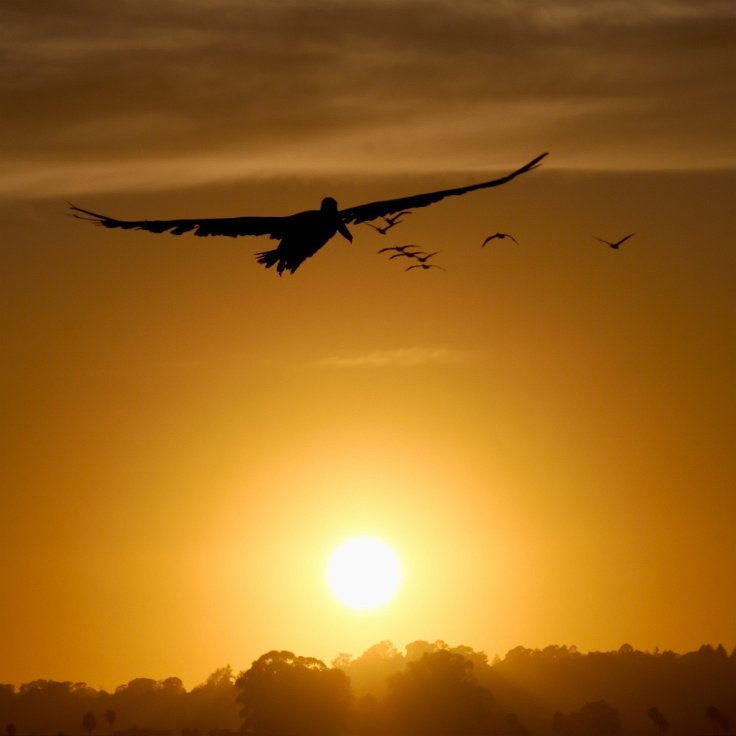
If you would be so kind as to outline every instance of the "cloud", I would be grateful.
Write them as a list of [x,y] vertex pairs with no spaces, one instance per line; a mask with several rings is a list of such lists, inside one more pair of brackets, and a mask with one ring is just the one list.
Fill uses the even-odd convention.
[[227,157],[239,159],[245,176],[259,165],[323,171],[435,167],[442,170],[478,167],[478,157],[492,151],[501,166],[553,148],[556,165],[621,165],[621,140],[635,152],[622,164],[634,167],[735,165],[732,130],[736,125],[736,104],[731,93],[736,66],[736,11],[731,3],[709,0],[694,3],[683,0],[498,0],[317,0],[305,1],[239,0],[123,0],[113,10],[94,0],[20,2],[9,0],[0,6],[0,80],[4,133],[0,142],[6,190],[26,168],[40,173],[62,195],[64,179],[42,173],[65,168],[82,171],[88,165],[110,170],[107,187],[116,187],[115,166],[122,161],[165,168],[178,157],[210,162],[183,179],[180,172],[154,177],[155,186],[196,184],[228,171]]
[[376,351],[360,355],[350,356],[331,356],[316,361],[315,365],[320,367],[341,368],[359,368],[366,367],[373,368],[396,367],[401,368],[434,365],[449,365],[464,362],[468,358],[467,353],[444,348],[426,348],[412,347],[381,351]]

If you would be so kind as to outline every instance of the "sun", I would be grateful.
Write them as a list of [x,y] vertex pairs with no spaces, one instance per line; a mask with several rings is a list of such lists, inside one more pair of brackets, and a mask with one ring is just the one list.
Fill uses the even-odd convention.
[[353,609],[364,610],[375,609],[391,600],[396,594],[401,582],[401,566],[393,550],[381,540],[370,537],[355,537],[344,542],[333,551],[327,564],[326,577],[329,587],[336,598],[345,605]]

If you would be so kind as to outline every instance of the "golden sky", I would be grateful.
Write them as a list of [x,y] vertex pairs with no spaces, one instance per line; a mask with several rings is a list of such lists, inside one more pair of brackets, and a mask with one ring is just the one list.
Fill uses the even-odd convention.
[[[492,655],[519,645],[575,644],[582,650],[620,647],[690,649],[706,643],[736,646],[734,564],[736,560],[735,329],[736,13],[731,2],[686,0],[521,2],[468,0],[194,1],[5,0],[0,9],[0,174],[3,462],[0,519],[3,588],[0,681],[18,684],[38,678],[83,681],[110,689],[135,677],[180,676],[189,688],[228,662],[238,671],[274,647],[328,660],[390,638],[399,647],[419,638],[468,645]],[[342,207],[488,179],[516,168],[546,150],[544,166],[498,189],[476,192],[414,212],[385,237],[356,224],[352,246],[337,237],[290,277],[265,271],[252,256],[269,241],[108,231],[68,218],[65,201],[127,219],[290,214],[334,195]],[[379,612],[352,612],[333,601],[323,581],[327,556],[340,541],[362,533],[389,541],[403,562],[405,581],[398,598]],[[437,251],[445,271],[412,271],[375,253],[382,246],[407,242]],[[637,232],[618,252],[596,242]],[[496,230],[513,233],[519,242],[480,243]]]

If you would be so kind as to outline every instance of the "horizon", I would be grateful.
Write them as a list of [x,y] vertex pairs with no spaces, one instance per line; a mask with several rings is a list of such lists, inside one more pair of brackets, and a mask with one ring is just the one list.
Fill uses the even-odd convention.
[[413,641],[401,653],[387,641],[376,644],[355,660],[343,655],[329,667],[315,658],[279,649],[266,652],[237,675],[229,665],[213,671],[206,681],[188,691],[174,675],[162,680],[136,678],[110,692],[93,690],[86,683],[39,681],[26,684],[18,691],[0,684],[0,719],[5,719],[7,736],[60,733],[102,732],[159,736],[176,733],[188,736],[255,733],[399,736],[406,734],[490,733],[545,736],[634,735],[657,732],[674,736],[698,733],[709,723],[712,733],[729,736],[736,676],[736,649],[729,655],[723,647],[703,646],[697,651],[679,655],[672,652],[643,653],[627,645],[614,652],[579,653],[574,647],[549,646],[540,651],[517,647],[490,664],[484,654],[462,644],[454,648],[443,642]]
[[84,679],[40,677],[24,683],[8,683],[0,682],[0,686],[11,686],[16,694],[20,692],[21,687],[36,682],[70,683],[76,685],[83,685],[97,692],[111,694],[137,680],[148,680],[161,684],[173,677],[181,681],[185,691],[190,692],[206,684],[211,676],[229,670],[233,682],[257,663],[259,659],[273,653],[288,653],[297,657],[314,658],[330,669],[346,670],[362,661],[368,655],[376,656],[375,651],[388,644],[396,652],[386,659],[396,656],[407,664],[421,657],[412,656],[409,648],[413,645],[427,646],[427,652],[445,651],[461,654],[474,663],[477,655],[484,659],[484,664],[491,668],[505,662],[510,654],[517,654],[521,651],[526,654],[543,655],[553,650],[558,657],[560,652],[565,656],[576,656],[585,657],[599,655],[613,656],[617,655],[638,654],[656,658],[686,658],[705,653],[712,653],[725,656],[729,659],[736,659],[736,645],[730,648],[721,643],[704,643],[690,651],[677,652],[669,649],[640,650],[626,643],[614,649],[582,651],[573,644],[551,644],[538,648],[533,648],[517,645],[502,655],[498,653],[492,655],[462,643],[450,644],[441,639],[431,642],[419,639],[408,642],[401,648],[395,647],[393,642],[386,640],[377,642],[358,655],[342,652],[329,659],[321,659],[308,652],[294,652],[281,648],[264,651],[253,659],[248,666],[236,667],[229,662],[221,664],[196,682],[188,684],[172,672],[159,677],[140,674],[111,688],[102,686],[96,687]]

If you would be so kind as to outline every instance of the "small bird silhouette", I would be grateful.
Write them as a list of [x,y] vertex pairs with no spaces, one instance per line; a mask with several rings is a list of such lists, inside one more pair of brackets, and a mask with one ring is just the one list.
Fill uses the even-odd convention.
[[419,253],[413,253],[409,255],[422,263],[424,263],[430,258],[441,252],[439,251],[428,253],[424,253],[420,251]]
[[632,233],[627,235],[619,240],[614,242],[606,240],[593,236],[598,241],[605,244],[614,249],[618,249],[620,245],[634,235],[636,233]]
[[[426,254],[425,252],[420,250],[411,251],[402,249],[401,251],[394,254],[389,257],[389,260],[401,257],[418,258]],[[416,248],[418,246],[405,246],[408,247],[412,247]]]
[[423,262],[409,266],[405,269],[406,271],[411,270],[416,268],[420,268],[426,270],[432,268],[436,268],[445,271],[447,270],[437,264],[425,263]]
[[391,246],[382,248],[377,251],[378,254],[391,251],[396,251],[398,255],[399,253],[403,253],[409,248],[414,248],[419,247],[413,244],[405,244],[407,245],[395,246]]
[[494,234],[487,237],[483,242],[481,247],[483,247],[490,241],[494,239],[504,239],[508,238],[518,245],[518,242],[512,235],[507,233],[498,232]]
[[384,236],[389,230],[402,222],[401,216],[411,214],[411,210],[404,210],[392,216],[384,216],[385,226],[377,226],[369,222],[363,222]]

